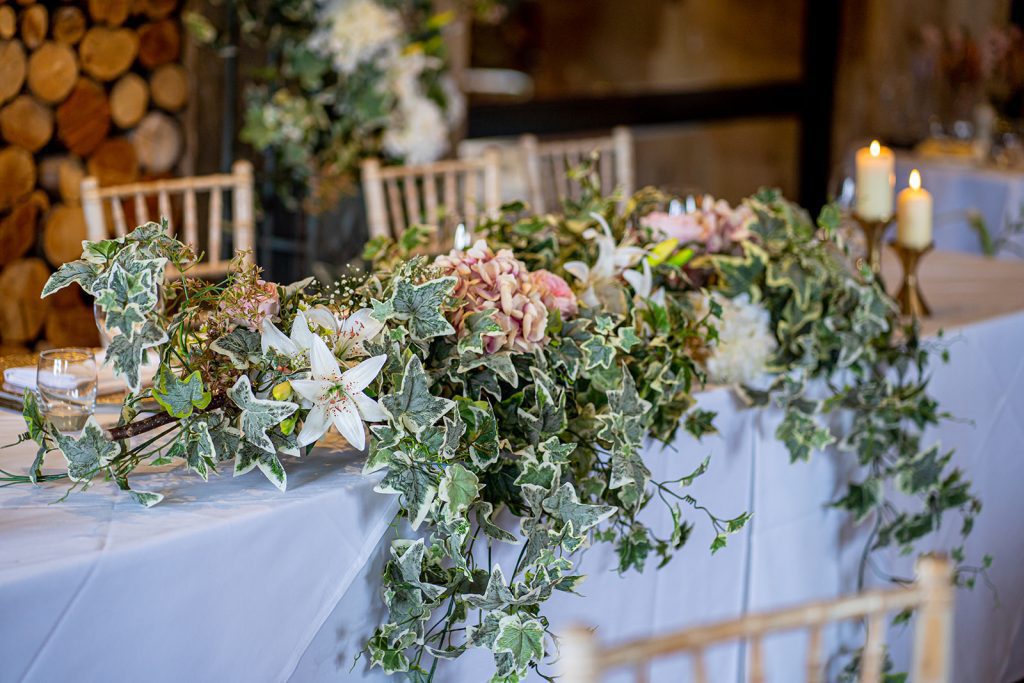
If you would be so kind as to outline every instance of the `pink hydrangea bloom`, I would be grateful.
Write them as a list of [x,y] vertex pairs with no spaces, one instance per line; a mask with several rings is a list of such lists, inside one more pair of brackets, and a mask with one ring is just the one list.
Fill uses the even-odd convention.
[[457,276],[457,283],[453,294],[461,303],[453,315],[452,322],[461,337],[467,333],[465,322],[470,313],[489,310],[495,311],[493,318],[501,330],[485,335],[485,352],[492,353],[502,350],[529,352],[547,343],[546,330],[548,318],[548,310],[528,268],[508,250],[500,250],[495,254],[482,239],[467,250],[453,250],[448,254],[437,257],[434,264],[446,273]]
[[578,312],[578,304],[575,294],[565,280],[558,275],[542,269],[531,274],[532,283],[540,293],[541,299],[549,311],[558,309],[563,320],[575,316]]
[[708,252],[717,252],[725,250],[733,244],[749,239],[751,235],[748,227],[755,217],[751,209],[744,204],[734,208],[724,200],[716,200],[708,194],[701,200],[701,206],[695,211],[678,214],[655,212],[646,215],[641,222],[663,238],[676,238],[682,243],[702,243]]

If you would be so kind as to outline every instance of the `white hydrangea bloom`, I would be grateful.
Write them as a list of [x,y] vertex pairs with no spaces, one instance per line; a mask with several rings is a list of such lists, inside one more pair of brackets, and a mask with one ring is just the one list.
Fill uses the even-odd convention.
[[390,59],[399,54],[400,40],[403,36],[403,22],[398,12],[382,6],[373,0],[330,0],[321,7],[320,23],[322,27],[311,38],[312,47],[325,55],[330,56],[335,67],[341,74],[350,75],[361,65],[379,59]]
[[[713,320],[719,336],[718,341],[713,343],[705,363],[711,383],[728,385],[753,382],[763,374],[769,360],[778,346],[770,325],[770,313],[761,306],[750,301],[749,295],[743,294],[731,300],[718,294],[711,295],[722,307],[721,319]],[[702,297],[697,308],[702,312],[707,310],[708,300]]]
[[424,69],[436,66],[435,60],[420,53],[412,52],[395,59],[389,73],[391,88],[397,99],[397,105],[383,139],[384,150],[391,156],[402,159],[408,164],[428,163],[441,157],[448,148],[448,123],[440,106],[424,94],[419,78]]

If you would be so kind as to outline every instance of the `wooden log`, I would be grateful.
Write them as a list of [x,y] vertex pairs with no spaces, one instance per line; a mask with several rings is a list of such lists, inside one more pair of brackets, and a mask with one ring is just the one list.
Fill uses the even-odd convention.
[[110,111],[106,94],[101,86],[88,78],[79,78],[71,94],[58,108],[56,113],[57,131],[58,137],[71,152],[81,156],[88,155],[105,139],[110,129]]
[[119,26],[124,23],[128,15],[129,9],[129,0],[88,0],[88,4],[89,14],[94,23],[105,24],[112,26]]
[[36,190],[27,198],[19,202],[10,213],[0,221],[0,266],[5,265],[23,256],[31,247],[34,243],[40,217],[49,209],[49,202],[45,193],[41,190]]
[[85,299],[83,296],[83,290],[78,286],[70,286],[61,289],[48,297],[51,301],[51,307],[58,309],[65,309],[74,308],[82,305],[86,303]]
[[154,111],[147,114],[132,133],[132,140],[140,166],[147,172],[157,174],[169,171],[179,159],[183,146],[183,136],[179,125],[171,116]]
[[28,62],[28,86],[32,93],[43,102],[56,104],[68,97],[75,85],[78,77],[78,67],[73,50],[69,46],[51,41],[47,41],[33,52]]
[[29,194],[35,186],[37,175],[36,167],[32,155],[25,149],[13,145],[0,150],[0,179],[4,179],[0,184],[0,211],[4,211],[12,207],[21,199]]
[[149,19],[154,20],[164,19],[172,13],[178,4],[178,0],[137,0],[138,5],[137,9],[146,15]]
[[17,4],[19,5],[26,6],[34,4],[36,0],[16,0]]
[[182,65],[173,63],[163,65],[157,68],[150,77],[150,90],[154,104],[168,111],[175,112],[183,108],[188,101],[188,80],[187,73]]
[[59,204],[54,206],[46,216],[42,237],[42,248],[47,260],[55,267],[79,258],[82,252],[82,241],[87,239],[87,226],[82,208]]
[[140,63],[147,68],[153,69],[161,65],[176,61],[180,57],[181,41],[180,29],[177,20],[166,19],[144,25],[139,29],[138,36],[139,47],[138,54]]
[[[92,347],[99,346],[99,336],[92,307],[83,304],[77,306],[60,309],[52,306],[45,320],[44,334],[45,340],[55,347]],[[64,289],[69,290],[79,289],[70,287]]]
[[5,343],[21,343],[28,342],[36,338],[42,329],[50,306],[49,300],[39,298],[43,288],[50,275],[50,269],[41,258],[26,258],[14,261],[6,266],[0,273],[0,292],[4,293],[0,300],[0,329]]
[[101,81],[109,81],[115,79],[127,70],[134,61],[139,49],[139,36],[132,30],[125,28],[111,28],[103,26],[93,26],[85,34],[79,46],[79,50],[83,71]]
[[35,4],[28,7],[22,12],[20,26],[20,39],[26,47],[33,50],[43,43],[47,34],[49,23],[49,14],[45,5]]
[[40,103],[29,95],[21,95],[0,110],[0,135],[10,143],[23,147],[32,152],[38,151],[52,138],[54,126],[53,113],[50,108]]
[[134,146],[130,141],[124,138],[110,138],[101,143],[87,161],[88,174],[97,178],[101,186],[110,186],[121,185],[135,182],[139,176],[139,164]]
[[110,95],[110,113],[114,124],[121,128],[127,129],[136,125],[147,111],[149,102],[149,87],[142,77],[134,73],[128,73],[121,77],[112,88]]
[[53,37],[56,42],[68,45],[75,45],[81,40],[86,30],[86,19],[81,9],[75,6],[64,6],[56,10],[53,23]]
[[66,155],[58,155],[44,158],[39,161],[38,172],[38,182],[40,186],[52,194],[59,195],[66,204],[78,206],[80,199],[80,184],[85,175],[84,166],[78,157]]
[[6,101],[19,93],[24,82],[27,68],[24,48],[20,42],[13,40],[0,41],[0,104]]
[[4,5],[0,7],[0,39],[6,40],[11,38],[15,33],[17,29],[17,19],[15,11],[12,6]]

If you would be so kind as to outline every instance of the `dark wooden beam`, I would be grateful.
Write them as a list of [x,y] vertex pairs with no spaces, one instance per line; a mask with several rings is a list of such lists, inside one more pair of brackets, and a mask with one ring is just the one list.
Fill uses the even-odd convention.
[[654,125],[793,115],[802,115],[803,87],[800,81],[784,81],[759,85],[696,91],[647,94],[624,94],[594,97],[580,97],[506,104],[475,104],[468,108],[468,137],[511,136],[529,132],[540,135],[557,134],[612,128],[617,125]]

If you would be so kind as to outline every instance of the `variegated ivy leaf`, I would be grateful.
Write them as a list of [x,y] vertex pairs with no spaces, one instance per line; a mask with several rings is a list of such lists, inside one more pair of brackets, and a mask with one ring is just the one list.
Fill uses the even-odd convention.
[[461,360],[458,369],[459,373],[468,372],[473,370],[484,369],[495,374],[503,381],[514,387],[518,387],[518,375],[516,371],[509,352],[500,352],[481,356],[477,358],[466,358]]
[[485,501],[480,501],[474,505],[477,523],[482,531],[490,538],[507,543],[514,544],[518,542],[516,536],[510,532],[498,526],[494,522],[492,518],[494,511],[494,507],[492,503]]
[[621,389],[608,391],[608,410],[597,417],[602,429],[597,433],[600,439],[610,442],[616,447],[623,446],[637,448],[641,445],[645,434],[646,419],[651,409],[651,403],[639,397],[632,374],[627,367],[622,366],[620,375],[621,379]]
[[95,294],[94,285],[99,275],[99,269],[92,264],[79,260],[65,263],[59,267],[57,271],[50,276],[41,293],[42,299],[74,283],[78,283],[84,291],[90,294]]
[[501,327],[494,319],[494,309],[469,313],[463,322],[464,335],[458,342],[457,348],[460,355],[469,353],[484,354],[484,343],[487,335],[501,332]]
[[[506,653],[510,655],[515,667],[515,673],[520,676],[525,675],[528,665],[533,662],[538,662],[544,657],[544,627],[538,619],[528,619],[523,621],[518,614],[503,617],[499,624],[499,629],[492,648],[495,653]],[[498,675],[507,675],[512,672],[502,672],[499,667]]]
[[209,430],[209,424],[203,420],[187,420],[182,423],[181,428],[175,440],[167,451],[167,457],[184,459],[188,467],[201,476],[204,481],[208,480],[210,470],[215,469],[217,460],[215,446]]
[[374,488],[375,492],[402,496],[402,507],[406,511],[413,529],[417,529],[429,513],[437,494],[437,481],[434,476],[417,463],[395,459],[390,463],[388,472],[379,484]]
[[429,381],[418,356],[413,355],[406,365],[399,392],[383,396],[381,402],[396,424],[400,425],[414,434],[418,435],[426,428],[434,424],[455,407],[455,401],[432,395],[429,390]]
[[108,439],[94,416],[89,416],[80,438],[75,438],[56,431],[56,437],[59,449],[67,461],[69,479],[73,481],[87,481],[102,468],[110,464],[119,451],[118,445]]
[[454,329],[444,316],[442,309],[446,299],[457,282],[456,277],[448,276],[416,285],[405,279],[395,280],[393,296],[385,303],[373,302],[373,316],[382,322],[392,319],[397,319],[406,322],[413,339],[423,340],[455,333]]
[[299,408],[296,403],[259,399],[254,396],[249,379],[246,375],[242,375],[227,393],[229,397],[241,411],[241,432],[246,441],[273,455],[277,451],[267,431],[283,421]]
[[116,482],[120,490],[125,493],[135,502],[147,508],[151,507],[164,500],[164,495],[159,493],[135,490],[130,487],[126,477],[116,477]]
[[407,646],[403,643],[394,644],[395,634],[399,627],[392,622],[377,629],[367,644],[371,667],[378,666],[389,676],[396,673],[405,672],[409,670],[410,663],[404,652]]
[[210,422],[209,432],[214,446],[215,458],[217,462],[221,462],[234,459],[241,440],[241,433],[233,427],[221,416],[221,419],[215,422]]
[[235,369],[246,369],[261,356],[261,337],[258,333],[240,326],[213,342],[210,347],[214,352],[228,357]]
[[562,443],[558,437],[552,437],[538,446],[544,461],[559,465],[567,465],[571,454],[577,449],[577,443]]
[[403,582],[420,590],[428,602],[432,602],[438,599],[446,590],[445,586],[428,583],[422,580],[423,559],[426,551],[424,539],[418,539],[403,550],[399,545],[393,544],[390,550],[395,564],[398,569]]
[[744,256],[733,256],[717,255],[710,258],[720,278],[718,289],[729,299],[745,293],[749,294],[752,300],[760,300],[761,293],[759,282],[764,272],[769,259],[768,254],[759,246],[751,242],[747,241],[742,244]]
[[491,611],[484,614],[482,622],[477,625],[470,624],[467,628],[467,640],[469,644],[475,647],[484,647],[491,650],[498,633],[501,619],[506,616],[503,612]]
[[512,605],[519,604],[509,587],[499,564],[495,564],[491,572],[484,594],[467,594],[463,597],[467,603],[475,608],[487,611],[499,610]]
[[821,425],[810,415],[798,409],[791,408],[786,411],[784,419],[776,429],[775,436],[787,446],[792,462],[799,460],[807,460],[813,451],[821,451],[835,440],[827,428]]
[[643,500],[644,492],[650,480],[651,474],[637,451],[631,448],[613,449],[611,461],[611,471],[609,481],[609,488],[613,490],[618,489],[618,496],[626,509],[635,509]]
[[626,326],[621,328],[617,331],[615,339],[613,341],[615,345],[623,350],[627,354],[633,347],[641,342],[641,338],[637,335],[634,327],[630,326]]
[[589,370],[599,367],[610,368],[614,360],[616,354],[615,347],[607,342],[605,338],[600,336],[593,335],[580,346],[585,360],[585,368]]
[[112,360],[115,373],[124,379],[132,392],[138,392],[140,385],[140,369],[145,360],[147,349],[157,346],[166,342],[168,338],[164,329],[152,321],[146,321],[140,330],[130,338],[123,334],[113,336],[107,350],[106,356],[108,361]]
[[211,402],[212,394],[204,389],[203,382],[198,370],[194,371],[183,380],[179,379],[175,373],[166,365],[162,365],[155,379],[152,394],[157,403],[162,406],[167,413],[173,417],[181,419],[189,417],[195,409],[202,410]]
[[551,436],[559,434],[566,429],[567,421],[565,409],[566,401],[565,391],[554,382],[547,374],[535,367],[530,367],[534,382],[534,390],[535,404],[530,412],[520,409],[518,414],[527,431],[530,442],[537,444]]
[[44,418],[39,408],[36,392],[32,391],[26,391],[23,400],[23,410],[22,414],[28,429],[27,436],[39,446],[28,475],[30,480],[33,484],[37,483],[42,474],[41,470],[46,453],[52,448],[52,440],[46,430]]
[[287,483],[286,473],[276,453],[268,452],[261,447],[253,444],[247,440],[242,439],[236,452],[234,466],[234,476],[239,476],[247,473],[256,467],[282,492],[286,491]]
[[543,501],[543,509],[566,525],[570,536],[582,537],[588,530],[612,516],[616,511],[615,507],[604,505],[593,505],[580,503],[576,491],[571,484],[567,482],[561,485],[557,492]]
[[496,419],[490,405],[482,401],[470,401],[466,399],[458,399],[459,413],[466,427],[464,440],[468,445],[470,458],[475,466],[482,471],[498,460],[499,454],[498,432]]
[[438,489],[438,496],[441,501],[447,504],[444,510],[446,520],[451,521],[464,516],[472,502],[476,500],[481,490],[479,479],[475,474],[460,464],[456,463],[447,468],[441,479]]

